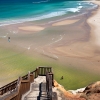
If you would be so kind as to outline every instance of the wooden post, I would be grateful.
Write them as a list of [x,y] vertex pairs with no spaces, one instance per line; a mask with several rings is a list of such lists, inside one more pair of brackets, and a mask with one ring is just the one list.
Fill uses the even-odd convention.
[[36,79],[38,76],[38,69],[36,67]]
[[41,74],[39,74],[43,76],[44,74],[43,69],[44,71],[44,67],[40,67],[41,69]]
[[28,78],[29,82],[26,84],[28,84],[27,89],[27,91],[30,90],[31,79],[30,76],[30,70],[28,73]]
[[44,68],[44,75],[46,75],[46,68]]
[[31,83],[34,82],[34,75],[32,74],[30,74],[30,81]]
[[16,86],[18,94],[17,95],[15,99],[16,100],[21,100],[21,92],[20,94],[21,90],[20,87],[21,89],[21,85],[22,77],[19,77],[18,79],[17,88]]
[[39,74],[39,68],[37,66],[37,78]]

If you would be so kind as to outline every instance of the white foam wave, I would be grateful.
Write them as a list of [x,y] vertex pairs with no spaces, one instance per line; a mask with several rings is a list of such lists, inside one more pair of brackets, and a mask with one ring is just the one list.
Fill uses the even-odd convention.
[[90,5],[94,5],[94,3],[90,2],[89,3]]
[[99,5],[95,4],[91,2],[88,2],[89,5],[93,5],[89,8],[87,9],[92,10],[98,8]]
[[96,4],[91,8],[93,9],[98,7],[100,5],[96,5]]
[[75,12],[73,13],[78,12],[79,12],[79,9],[77,8],[68,8],[67,11],[71,12]]
[[[22,23],[32,21],[40,20],[49,18],[53,17],[60,16],[67,14],[69,12],[74,12],[72,13],[80,12],[80,10],[84,7],[81,5],[77,6],[79,7],[73,8],[60,9],[57,11],[53,11],[55,12],[48,13],[44,15],[42,15],[35,17],[31,18],[33,17],[29,18],[27,18],[21,19],[23,18],[17,19],[10,20],[10,19],[3,21],[5,20],[1,21],[3,20],[0,21],[0,26],[4,26],[12,24]],[[91,6],[93,4],[94,5],[92,9],[96,8],[98,5],[96,5],[92,3],[91,2]],[[50,0],[45,0],[47,1],[40,1],[42,2],[46,2]],[[86,3],[87,3],[87,2],[86,1]]]
[[58,16],[61,16],[67,13],[64,11],[59,11],[57,12],[52,12],[48,14],[40,16],[33,18],[20,19],[12,20],[1,21],[0,24],[0,26],[4,26],[12,24],[23,23],[23,22],[34,21],[44,19]]
[[62,10],[66,10],[68,12],[75,12],[73,13],[77,12],[81,12],[80,11],[83,7],[84,6],[79,6],[75,8],[67,8]]
[[75,17],[87,14],[87,12],[86,12],[79,14],[68,17],[61,19],[53,21],[48,22],[48,23],[52,23],[61,21],[72,18],[76,18]]
[[83,6],[78,6],[80,7],[76,7],[79,9],[83,8]]
[[81,3],[78,3],[78,5],[81,5]]
[[40,3],[48,2],[50,0],[44,0],[46,1],[35,2],[31,2],[35,4]]

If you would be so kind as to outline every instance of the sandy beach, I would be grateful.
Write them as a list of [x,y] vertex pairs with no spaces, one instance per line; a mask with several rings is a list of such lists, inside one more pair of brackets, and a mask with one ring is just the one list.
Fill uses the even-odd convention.
[[[100,29],[100,7],[99,7],[97,11],[95,11],[93,15],[92,14],[92,18],[91,16],[87,21],[89,24],[91,28],[91,39],[93,40],[90,40],[95,42],[93,43],[97,46],[100,46],[100,33],[99,35]],[[100,1],[97,1],[93,0],[92,2],[100,6],[100,2]]]
[[[18,66],[18,67],[16,73],[20,68],[20,72],[25,68],[21,69],[19,66],[26,66],[19,60],[19,62],[22,64],[18,65],[17,61],[19,58],[23,59],[18,56],[22,54],[28,57],[25,57],[30,59],[30,57],[34,59],[36,58],[56,64],[62,64],[66,69],[66,71],[68,67],[78,70],[83,71],[90,72],[91,74],[94,73],[94,75],[100,75],[100,46],[100,39],[99,41],[100,36],[99,31],[100,33],[100,17],[99,19],[100,11],[100,7],[99,8],[95,10],[88,14],[84,14],[80,16],[63,20],[63,18],[58,21],[54,21],[50,23],[48,22],[52,21],[49,19],[45,21],[41,21],[44,23],[38,22],[27,22],[19,24],[11,25],[0,27],[0,32],[1,30],[0,37],[0,44],[1,48],[3,48],[1,54],[4,54],[1,56],[2,62],[0,62],[2,69],[3,70],[11,66],[11,72],[12,70],[12,66],[14,66],[13,70],[15,70],[15,66]],[[8,50],[8,55],[2,53],[4,50]],[[100,1],[90,1],[96,3],[100,5]],[[10,37],[12,41],[8,42],[8,41],[8,37]],[[16,54],[16,58],[17,59],[13,60],[13,56],[14,58]],[[2,74],[6,75],[8,71],[5,71],[6,74],[2,73]],[[5,63],[4,57],[7,61]],[[25,59],[23,62],[27,62]],[[17,77],[17,75],[16,75],[12,77]],[[32,66],[35,65],[31,63]],[[11,55],[9,52],[12,52]],[[7,59],[8,57],[9,59],[8,61]],[[30,64],[26,64],[27,66]],[[36,64],[39,66],[41,65]],[[43,64],[43,65],[47,66],[44,64]]]

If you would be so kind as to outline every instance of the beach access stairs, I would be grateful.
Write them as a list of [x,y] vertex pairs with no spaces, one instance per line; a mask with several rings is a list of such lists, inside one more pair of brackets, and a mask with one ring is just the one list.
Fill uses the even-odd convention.
[[0,88],[0,100],[58,100],[57,93],[55,92],[53,92],[53,85],[54,75],[52,71],[52,67],[39,67],[37,68],[33,71],[28,73],[28,74],[22,77],[20,77],[16,80]]

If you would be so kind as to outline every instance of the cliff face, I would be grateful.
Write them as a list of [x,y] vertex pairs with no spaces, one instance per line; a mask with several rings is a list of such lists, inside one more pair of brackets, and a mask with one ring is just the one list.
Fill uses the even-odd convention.
[[100,81],[93,83],[87,86],[83,92],[83,97],[84,95],[87,100],[100,100]]
[[64,93],[63,94],[66,98],[68,100],[100,100],[100,81],[90,84],[85,88],[80,89],[76,90],[67,91],[63,88],[65,87],[63,87],[55,81],[54,82],[54,86],[60,91],[62,92],[60,93]]
[[64,87],[59,84],[55,81],[54,80],[54,85],[66,98],[66,100],[87,100],[85,98],[81,97],[80,98],[80,94],[74,94],[70,92],[65,90]]

